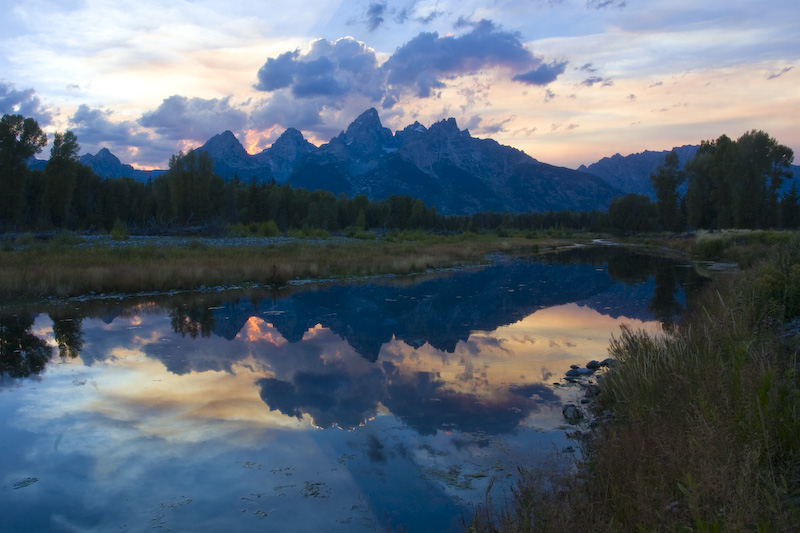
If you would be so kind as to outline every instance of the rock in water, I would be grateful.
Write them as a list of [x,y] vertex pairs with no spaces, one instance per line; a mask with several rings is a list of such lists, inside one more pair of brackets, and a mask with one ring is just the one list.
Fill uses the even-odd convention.
[[570,423],[575,423],[579,422],[584,419],[584,415],[582,410],[577,406],[573,404],[566,404],[562,409],[562,413],[565,419]]

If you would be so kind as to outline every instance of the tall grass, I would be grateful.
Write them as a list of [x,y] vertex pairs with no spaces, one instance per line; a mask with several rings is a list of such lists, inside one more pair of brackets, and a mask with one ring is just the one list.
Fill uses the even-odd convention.
[[585,447],[585,461],[572,476],[562,476],[558,483],[534,482],[541,473],[524,471],[510,505],[497,515],[477,514],[473,530],[532,531],[800,531],[800,369],[797,358],[800,347],[800,242],[795,237],[774,248],[768,258],[746,271],[718,276],[694,310],[677,328],[660,336],[625,328],[611,341],[609,351],[618,363],[602,379],[598,410],[613,413],[613,418],[597,427]]
[[499,239],[485,236],[425,237],[424,241],[409,238],[373,241],[357,240],[321,240],[316,236],[314,241],[299,240],[264,246],[218,246],[196,239],[183,246],[134,245],[129,246],[99,245],[90,247],[69,245],[72,239],[46,244],[33,243],[13,250],[0,250],[0,298],[8,300],[54,296],[63,297],[94,293],[125,293],[197,289],[201,287],[224,286],[243,284],[282,284],[297,278],[332,278],[394,274],[409,274],[437,268],[481,263],[487,253],[502,250],[535,251],[535,245],[526,239]]

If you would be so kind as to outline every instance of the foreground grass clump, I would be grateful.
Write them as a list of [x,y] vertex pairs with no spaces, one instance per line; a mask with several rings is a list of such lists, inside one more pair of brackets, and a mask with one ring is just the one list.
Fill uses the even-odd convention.
[[532,242],[522,239],[498,239],[493,236],[478,236],[427,237],[422,240],[397,239],[373,240],[320,240],[321,235],[315,235],[315,241],[293,240],[264,246],[248,245],[234,246],[218,245],[196,239],[179,246],[136,245],[126,246],[103,245],[79,246],[77,241],[62,239],[46,244],[34,243],[16,249],[0,251],[0,297],[6,301],[30,298],[74,296],[93,293],[127,293],[197,289],[203,286],[228,286],[247,283],[266,284],[281,284],[297,278],[330,278],[392,274],[409,274],[436,268],[481,263],[487,253],[498,251],[531,251],[536,249]]
[[586,459],[572,475],[544,476],[535,470],[523,471],[517,488],[503,510],[493,513],[485,509],[476,514],[473,530],[539,531],[800,531],[800,368],[797,357],[800,346],[800,242],[796,238],[773,249],[769,257],[746,271],[718,276],[695,309],[677,328],[659,337],[625,328],[611,343],[610,353],[619,363],[602,378],[599,410],[611,410],[614,419],[599,426],[585,446]]

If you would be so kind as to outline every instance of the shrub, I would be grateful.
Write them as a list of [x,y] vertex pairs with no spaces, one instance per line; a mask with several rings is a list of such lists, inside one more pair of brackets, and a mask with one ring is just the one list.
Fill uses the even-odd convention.
[[130,234],[129,230],[127,226],[121,219],[117,218],[111,230],[111,236],[113,240],[120,241],[125,241],[130,238]]
[[721,259],[725,251],[733,245],[732,239],[728,236],[700,236],[695,243],[694,252],[695,254],[702,259],[706,260]]
[[278,227],[274,220],[268,220],[270,221],[263,222],[258,225],[256,232],[258,236],[265,237],[277,237],[281,235],[281,232]]
[[83,239],[72,231],[63,230],[65,231],[58,231],[52,241],[54,245],[59,246],[73,246],[82,243]]
[[20,235],[15,239],[15,244],[19,246],[29,246],[35,244],[37,238],[31,233],[24,233]]

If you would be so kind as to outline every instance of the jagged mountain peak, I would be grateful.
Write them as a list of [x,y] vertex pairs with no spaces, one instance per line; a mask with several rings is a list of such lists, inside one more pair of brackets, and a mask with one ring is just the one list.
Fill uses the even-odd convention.
[[355,124],[375,124],[378,128],[382,127],[380,120],[378,111],[373,107],[368,109],[359,115],[351,124],[352,127]]
[[91,168],[98,175],[105,178],[132,177],[143,181],[155,177],[164,171],[146,171],[135,169],[130,165],[121,163],[120,159],[107,148],[103,146],[95,155],[85,154],[79,158],[79,162]]
[[431,125],[429,131],[434,132],[461,133],[457,125],[456,119],[452,117],[445,119],[443,119]]
[[300,131],[294,128],[287,128],[272,145],[269,150],[283,150],[288,148],[306,152],[310,151],[315,147],[309,142],[308,142]]
[[244,156],[248,155],[246,151],[240,142],[230,130],[225,131],[216,135],[207,141],[200,149],[206,151],[214,158],[219,157]]
[[86,154],[80,158],[80,161],[85,164],[89,164],[85,161],[94,161],[103,164],[121,165],[121,161],[107,148],[103,147],[94,155]]
[[348,127],[344,134],[344,140],[346,144],[350,145],[355,143],[360,145],[364,148],[372,149],[376,148],[380,145],[390,143],[393,137],[391,130],[382,126],[377,110],[370,108],[354,120]]

